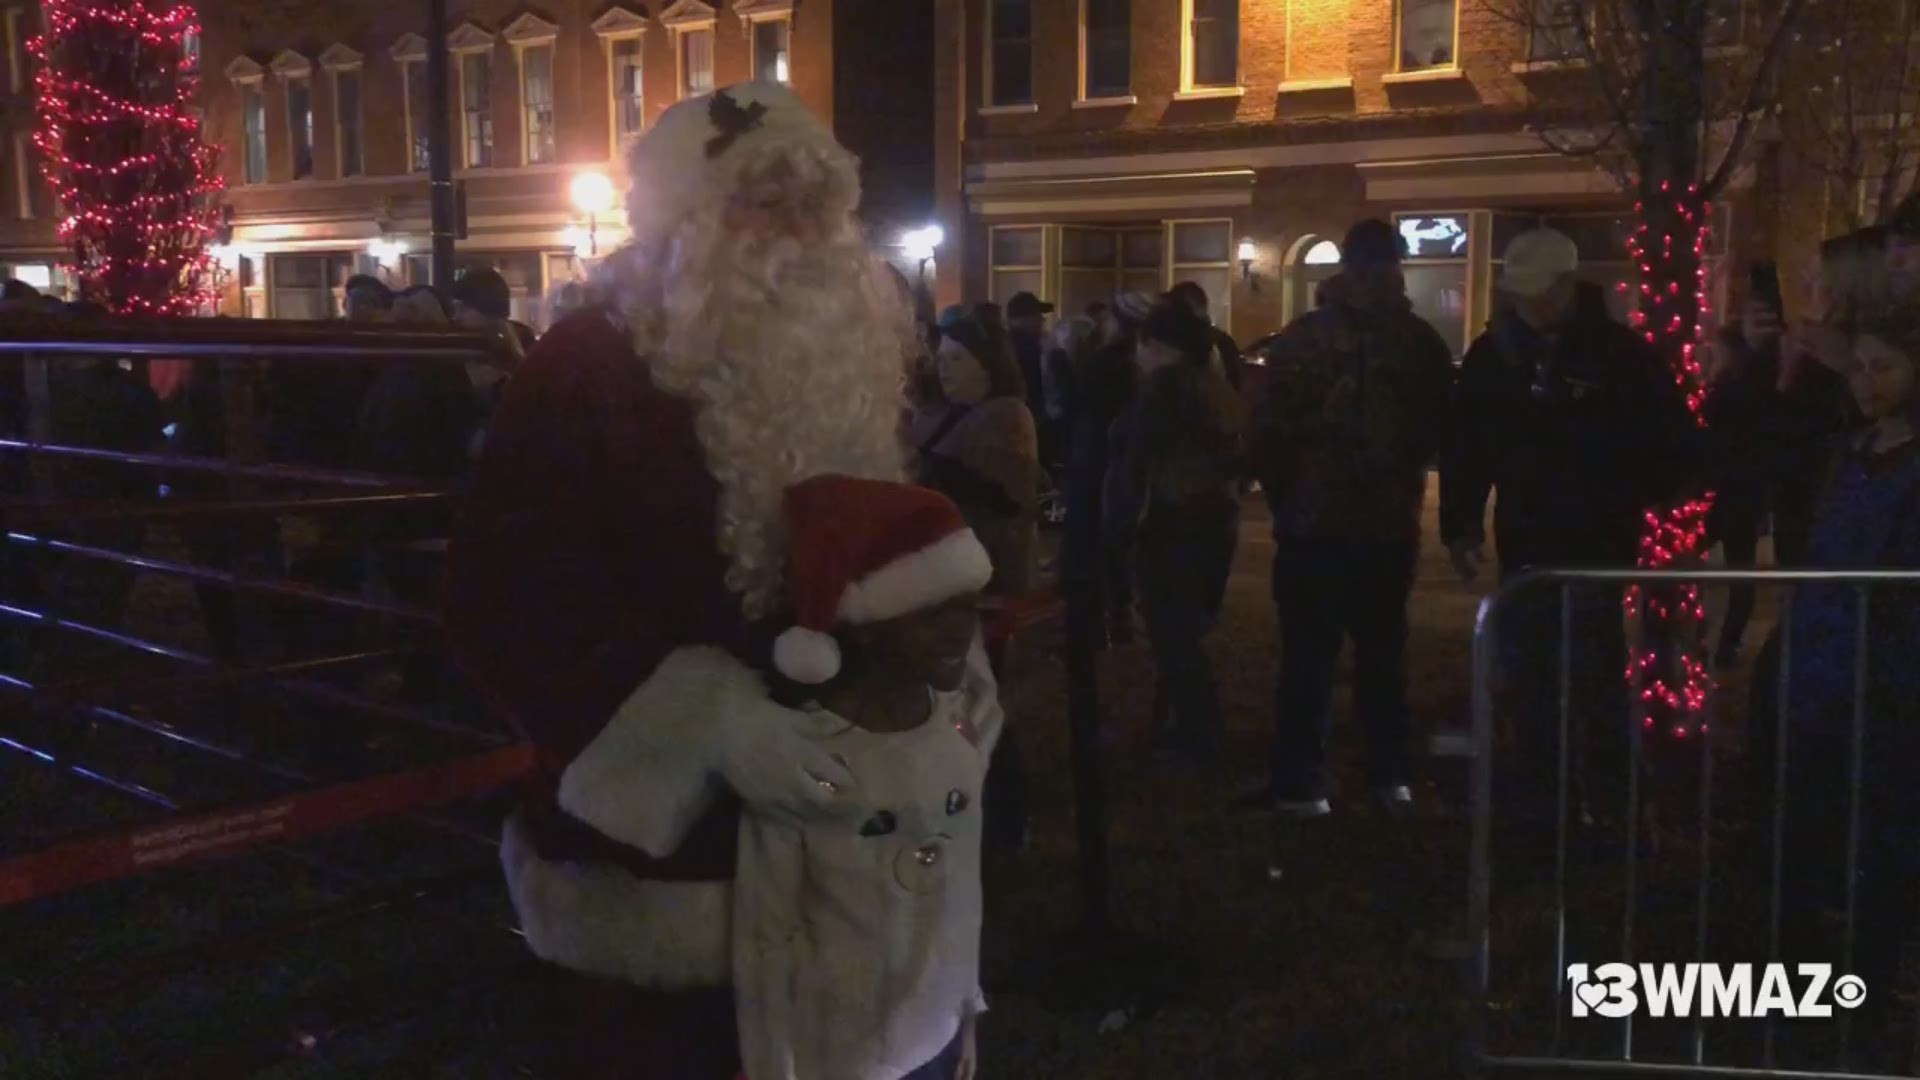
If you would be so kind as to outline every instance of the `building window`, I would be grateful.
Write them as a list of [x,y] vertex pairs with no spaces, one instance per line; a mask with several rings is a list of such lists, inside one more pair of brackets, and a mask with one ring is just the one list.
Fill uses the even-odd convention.
[[1405,248],[1403,271],[1407,293],[1415,314],[1426,320],[1447,344],[1455,357],[1463,355],[1467,340],[1468,299],[1472,220],[1466,213],[1394,214],[1394,224]]
[[28,61],[26,47],[26,32],[21,24],[23,12],[21,8],[10,8],[4,12],[8,73],[8,86],[11,93],[20,94],[25,92],[28,82]]
[[1129,228],[1090,226],[1062,226],[1058,302],[1064,318],[1080,314],[1094,302],[1107,303],[1118,293],[1135,291],[1157,296],[1165,287],[1162,228],[1155,225]]
[[1033,100],[1033,71],[1032,0],[989,0],[989,47],[987,53],[988,72],[985,81],[990,96],[987,104],[994,106],[1031,104]]
[[1224,328],[1230,326],[1232,287],[1236,268],[1234,264],[1233,223],[1228,219],[1168,222],[1169,284],[1185,281],[1195,282],[1206,292],[1209,302],[1209,313],[1215,324]]
[[510,288],[509,318],[532,326],[538,321],[544,291],[542,254],[537,252],[513,252],[495,254],[462,254],[454,270],[456,282],[472,270],[490,268],[498,272]]
[[431,112],[429,87],[426,64],[422,61],[407,61],[402,63],[403,79],[406,96],[407,126],[409,142],[409,167],[411,171],[422,172],[430,169],[431,155],[431,143],[428,122]]
[[1131,93],[1130,0],[1082,0],[1082,78],[1081,95],[1083,99],[1123,98]]
[[244,177],[247,184],[263,183],[266,179],[267,165],[265,99],[260,84],[253,83],[242,86],[243,109]]
[[553,45],[536,45],[521,50],[522,87],[525,131],[525,158],[527,163],[547,163],[555,160],[554,104],[553,91]]
[[201,39],[199,34],[194,32],[183,33],[181,40],[181,70],[188,73],[193,73],[199,70],[201,59]]
[[1582,55],[1583,50],[1579,20],[1583,5],[1577,0],[1533,0],[1528,26],[1528,60],[1534,62],[1548,62],[1572,59]]
[[790,44],[791,22],[785,18],[759,20],[752,24],[752,43],[755,80],[785,84],[790,83]]
[[627,37],[613,40],[609,43],[611,54],[614,135],[617,147],[623,147],[640,134],[644,126],[643,38]]
[[344,69],[334,72],[336,157],[339,175],[343,177],[358,176],[363,172],[362,138],[362,117],[359,69]]
[[1238,0],[1186,0],[1188,13],[1185,64],[1186,77],[1184,90],[1238,86],[1238,36],[1240,16]]
[[313,118],[310,81],[304,77],[287,81],[287,112],[293,174],[294,179],[310,178],[313,172]]
[[1455,61],[1456,0],[1398,0],[1397,10],[1398,62],[1400,71],[1413,71],[1452,67]]
[[1014,294],[1025,291],[1045,296],[1045,226],[993,227],[990,237],[991,277],[990,285],[991,299],[1004,304]]
[[467,168],[484,168],[492,165],[493,139],[490,87],[491,70],[490,57],[487,52],[471,52],[460,55],[463,127],[465,148],[464,162]]
[[269,301],[271,318],[321,320],[334,317],[339,310],[337,293],[353,270],[353,257],[349,255],[322,255],[304,256],[276,255],[269,259],[271,282]]
[[714,84],[713,47],[714,38],[712,28],[686,30],[679,33],[680,95],[683,100],[712,92]]

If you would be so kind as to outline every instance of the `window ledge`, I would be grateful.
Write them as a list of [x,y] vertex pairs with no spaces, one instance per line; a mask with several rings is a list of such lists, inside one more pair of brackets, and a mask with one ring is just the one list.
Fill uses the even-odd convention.
[[1386,85],[1441,82],[1465,81],[1466,73],[1457,67],[1446,67],[1413,71],[1388,73],[1382,76],[1382,83]]
[[1072,104],[1072,109],[1093,109],[1111,107],[1125,107],[1137,105],[1138,100],[1136,95],[1129,94],[1125,95],[1077,99]]
[[1216,87],[1198,88],[1176,92],[1173,96],[1174,102],[1238,98],[1244,97],[1247,89],[1243,86],[1231,86],[1229,87]]
[[1585,69],[1590,66],[1586,58],[1573,57],[1561,59],[1550,59],[1516,62],[1512,64],[1510,69],[1513,74],[1521,75]]
[[1017,104],[984,106],[977,111],[980,116],[1018,115],[1038,113],[1038,103]]
[[1279,93],[1307,93],[1311,92],[1351,90],[1355,84],[1352,76],[1311,79],[1285,80],[1279,84]]

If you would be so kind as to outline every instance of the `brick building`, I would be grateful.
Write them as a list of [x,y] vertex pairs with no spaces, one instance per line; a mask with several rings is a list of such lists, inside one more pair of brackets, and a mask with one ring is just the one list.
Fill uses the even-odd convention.
[[[940,301],[1006,296],[1028,288],[1074,312],[1120,288],[1159,289],[1184,278],[1206,286],[1218,321],[1247,343],[1310,308],[1314,285],[1334,271],[1344,228],[1365,215],[1393,219],[1410,242],[1409,290],[1417,308],[1458,351],[1486,323],[1499,254],[1510,236],[1543,220],[1570,233],[1582,248],[1584,274],[1613,286],[1627,275],[1621,222],[1631,203],[1592,162],[1553,153],[1527,125],[1541,106],[1592,87],[1580,63],[1567,61],[1575,40],[1551,28],[1531,28],[1486,0],[936,0],[938,218],[947,238],[936,263]],[[1750,254],[1771,253],[1779,206],[1808,207],[1807,197],[1780,198],[1776,147],[1762,141],[1756,166],[1743,170],[1720,205],[1712,263],[1716,299]],[[1761,25],[1737,0],[1714,0],[1715,54],[1734,62]],[[1789,230],[1798,248],[1821,231],[1817,224]]]
[[[449,15],[449,98],[454,177],[464,186],[469,236],[459,242],[457,264],[496,266],[512,284],[518,316],[542,325],[553,292],[582,272],[581,258],[625,239],[623,145],[681,97],[752,78],[786,81],[866,161],[867,217],[876,230],[891,233],[931,213],[931,11],[923,5],[857,0],[657,0],[653,3],[555,0],[531,8],[517,0],[451,0]],[[321,317],[339,311],[341,283],[352,272],[374,272],[399,285],[427,280],[430,247],[425,118],[427,103],[425,3],[375,0],[202,0],[201,95],[208,139],[223,147],[233,231],[222,312],[272,317]],[[39,24],[34,5],[0,0],[8,53],[0,107],[0,270],[60,286],[49,199],[28,152],[33,103],[24,42]],[[589,222],[569,197],[574,178],[588,171],[609,177],[617,205]]]

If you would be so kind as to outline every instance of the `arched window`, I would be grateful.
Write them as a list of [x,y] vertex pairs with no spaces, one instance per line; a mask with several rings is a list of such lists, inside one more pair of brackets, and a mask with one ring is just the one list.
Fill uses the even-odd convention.
[[1309,247],[1301,260],[1301,265],[1313,267],[1339,265],[1341,258],[1341,253],[1337,244],[1330,240],[1320,240]]

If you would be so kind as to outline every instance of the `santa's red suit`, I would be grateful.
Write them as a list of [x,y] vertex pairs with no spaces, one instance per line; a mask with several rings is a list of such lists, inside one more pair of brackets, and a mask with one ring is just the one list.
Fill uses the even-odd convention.
[[606,276],[605,303],[551,329],[516,373],[487,435],[475,485],[450,553],[447,621],[455,651],[496,704],[539,748],[541,777],[506,829],[501,858],[529,947],[578,983],[580,1030],[553,1075],[733,1080],[739,1068],[730,972],[730,906],[740,799],[773,804],[831,797],[836,764],[797,734],[762,682],[771,635],[756,628],[779,625],[780,492],[816,472],[897,476],[901,456],[895,437],[904,315],[881,285],[850,216],[858,198],[857,165],[786,90],[754,84],[674,106],[638,145],[631,160],[633,244]]

